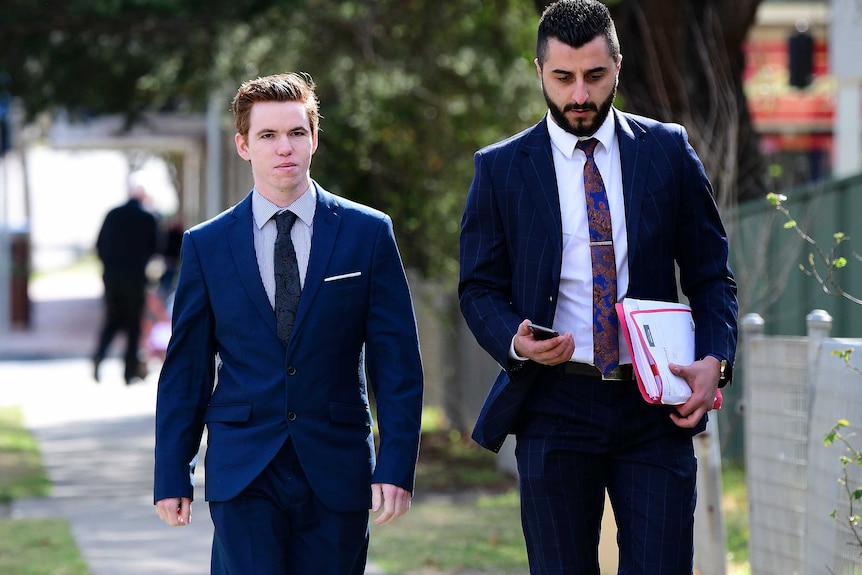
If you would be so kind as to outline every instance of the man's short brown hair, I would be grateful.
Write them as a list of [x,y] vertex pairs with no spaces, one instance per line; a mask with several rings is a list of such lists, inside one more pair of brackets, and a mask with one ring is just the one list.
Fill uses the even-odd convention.
[[308,73],[302,72],[297,73],[291,72],[263,77],[244,82],[239,88],[231,104],[231,109],[234,115],[236,129],[243,137],[247,137],[250,127],[250,114],[253,104],[260,102],[283,102],[296,101],[304,104],[306,109],[312,133],[318,132],[320,118],[318,101],[315,91],[316,86],[312,78]]

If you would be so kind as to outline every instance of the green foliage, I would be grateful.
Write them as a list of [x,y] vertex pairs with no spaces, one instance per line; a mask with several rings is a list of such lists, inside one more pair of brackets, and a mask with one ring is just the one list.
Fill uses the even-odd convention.
[[8,92],[21,99],[28,117],[60,106],[75,115],[123,112],[132,118],[140,112],[193,104],[206,97],[207,70],[219,31],[227,22],[259,11],[261,2],[241,3],[219,0],[204,3],[198,0],[78,0],[45,2],[36,0],[14,0],[5,4],[0,22],[0,71],[6,78]]
[[87,575],[91,574],[76,545],[67,522],[63,520],[47,519],[37,520],[0,520],[0,573],[20,575]]
[[729,566],[729,573],[740,575],[748,572],[749,562],[748,542],[749,538],[749,518],[745,470],[742,466],[722,462],[722,484],[723,488],[722,501],[722,511],[725,523],[727,543],[727,555]]
[[14,0],[5,6],[0,28],[0,77],[5,73],[10,94],[20,97],[30,117],[41,111],[63,108],[80,116],[122,112],[132,121],[143,111],[202,112],[213,89],[224,95],[224,111],[240,81],[292,69],[310,72],[317,82],[323,118],[320,148],[312,173],[331,191],[384,210],[392,216],[406,265],[432,277],[453,278],[457,271],[457,241],[464,198],[472,176],[472,155],[477,149],[538,122],[545,108],[532,60],[538,14],[533,3],[522,0],[427,2],[423,0],[293,0],[236,2],[232,0],[56,0],[49,11],[41,0]]
[[[784,214],[787,220],[783,228],[795,230],[802,239],[813,247],[813,251],[808,254],[808,267],[800,265],[801,270],[818,282],[825,293],[842,297],[862,306],[862,301],[843,290],[834,272],[847,265],[847,259],[837,253],[840,245],[851,238],[842,232],[837,232],[832,235],[833,247],[827,254],[818,243],[801,229],[783,204],[788,200],[785,195],[770,193],[766,199],[771,205]],[[862,450],[857,449],[850,440],[855,434],[843,431],[851,425],[847,419],[842,418],[838,420],[829,432],[823,437],[823,445],[828,447],[838,443],[844,446],[844,452],[839,457],[841,472],[838,482],[843,488],[849,504],[849,511],[846,517],[839,517],[837,508],[829,514],[832,518],[846,523],[856,540],[856,545],[862,549],[862,528],[858,502],[862,497],[862,486],[855,486],[848,467],[854,462],[862,468]],[[849,364],[853,348],[832,351],[831,355],[842,359],[846,366],[862,375],[862,371]],[[859,255],[854,253],[855,259],[862,261]],[[821,266],[826,272],[820,271]]]
[[824,437],[823,442],[826,447],[837,443],[843,445],[844,451],[839,457],[842,470],[838,482],[844,491],[849,504],[849,509],[846,516],[838,516],[838,509],[834,509],[830,514],[832,518],[846,523],[856,540],[856,545],[862,549],[862,528],[858,502],[862,497],[862,486],[855,484],[848,468],[853,462],[862,468],[862,452],[852,445],[851,439],[855,434],[842,431],[851,426],[847,419],[840,419]]
[[388,572],[402,574],[475,572],[516,575],[528,571],[525,545],[520,525],[518,492],[514,490],[503,494],[466,499],[436,498],[416,502],[408,513],[395,524],[379,527],[372,524],[369,552],[369,558]]
[[[539,120],[545,108],[530,54],[537,17],[529,5],[521,1],[434,3],[417,0],[389,0],[337,3],[309,0],[306,13],[268,13],[266,24],[252,24],[259,42],[255,60],[241,58],[227,67],[233,71],[254,69],[259,75],[300,68],[311,73],[317,81],[323,118],[320,145],[312,171],[330,191],[382,209],[393,217],[406,265],[421,270],[427,277],[454,277],[457,271],[457,242],[464,199],[473,172],[471,157],[477,149]],[[280,39],[283,29],[291,29],[290,46]],[[273,25],[273,18],[281,18],[281,25]]]
[[50,492],[50,482],[42,465],[36,440],[30,432],[23,427],[20,411],[13,408],[0,408],[0,479],[0,503],[18,498],[44,496]]
[[[848,265],[848,259],[840,253],[843,244],[851,239],[844,232],[837,232],[832,234],[833,244],[831,249],[827,251],[814,239],[801,229],[784,204],[788,198],[784,194],[769,193],[766,197],[767,202],[784,215],[786,220],[783,225],[784,229],[793,229],[801,239],[812,247],[812,251],[807,254],[807,265],[800,264],[800,270],[807,275],[817,281],[824,293],[844,298],[854,303],[862,305],[862,300],[845,291],[841,286],[840,277],[837,272]],[[862,261],[862,256],[854,252],[853,257],[858,261]]]

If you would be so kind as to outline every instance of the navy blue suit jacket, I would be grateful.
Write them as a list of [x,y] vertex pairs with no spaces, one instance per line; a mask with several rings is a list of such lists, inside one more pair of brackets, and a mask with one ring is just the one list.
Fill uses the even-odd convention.
[[[544,325],[551,325],[555,314],[562,262],[561,214],[549,134],[544,119],[530,129],[475,153],[475,170],[462,221],[460,245],[461,273],[459,287],[461,311],[478,342],[503,368],[489,394],[472,434],[477,443],[496,451],[516,424],[520,407],[541,367],[532,361],[524,364],[509,362],[510,341],[525,317]],[[620,152],[628,243],[629,297],[677,302],[679,297],[675,264],[679,267],[679,287],[691,305],[696,325],[696,357],[711,353],[732,361],[735,355],[737,331],[736,285],[727,263],[728,244],[710,184],[683,127],[613,110]]]
[[[371,507],[371,483],[390,483],[412,491],[418,450],[423,384],[417,332],[409,290],[388,215],[328,193],[316,184],[317,202],[307,274],[289,346],[285,346],[277,336],[275,316],[261,280],[253,243],[251,194],[233,208],[185,233],[182,245],[181,268],[174,307],[173,333],[159,382],[156,418],[155,499],[194,496],[191,476],[203,431],[207,427],[206,499],[225,502],[238,494],[267,466],[290,435],[305,474],[320,500],[334,511],[359,511]],[[375,451],[366,374],[376,401],[380,448]]]

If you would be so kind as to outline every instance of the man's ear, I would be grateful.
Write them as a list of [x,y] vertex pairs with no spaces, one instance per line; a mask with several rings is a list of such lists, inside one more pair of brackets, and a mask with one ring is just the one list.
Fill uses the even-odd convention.
[[534,62],[536,66],[538,77],[541,81],[542,77],[542,66],[538,58],[538,57],[534,59]]
[[250,156],[248,150],[248,146],[246,137],[241,134],[237,132],[235,135],[235,139],[236,149],[239,156],[245,160],[250,161]]

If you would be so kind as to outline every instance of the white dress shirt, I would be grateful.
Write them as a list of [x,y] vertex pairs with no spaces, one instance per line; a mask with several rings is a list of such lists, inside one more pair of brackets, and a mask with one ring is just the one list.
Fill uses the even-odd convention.
[[[553,328],[562,334],[569,331],[574,335],[575,349],[571,361],[593,364],[593,337],[592,268],[589,244],[589,231],[583,174],[586,157],[584,152],[576,148],[579,138],[559,127],[548,114],[546,118],[550,136],[562,217],[563,251],[560,287]],[[610,208],[617,275],[617,298],[621,301],[627,292],[629,275],[627,260],[628,249],[620,156],[613,110],[593,136],[599,141],[595,149],[594,158],[604,183]],[[620,333],[620,364],[631,363],[630,355]]]

